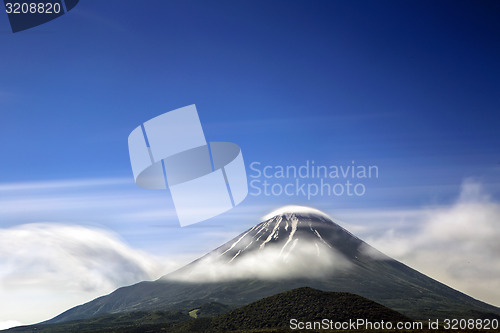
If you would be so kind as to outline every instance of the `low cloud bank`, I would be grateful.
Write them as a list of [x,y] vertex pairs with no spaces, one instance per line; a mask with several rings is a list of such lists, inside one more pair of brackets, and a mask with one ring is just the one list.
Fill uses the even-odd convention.
[[307,242],[303,244],[296,242],[286,252],[282,251],[282,246],[267,246],[263,249],[241,254],[230,263],[224,258],[213,255],[207,256],[193,264],[187,269],[169,275],[167,279],[189,282],[217,282],[242,279],[264,279],[271,280],[304,277],[321,277],[338,270],[344,270],[350,267],[349,261],[340,253],[321,243],[316,243]]
[[170,267],[156,258],[128,246],[112,233],[99,229],[80,226],[48,223],[35,223],[0,229],[0,292],[3,301],[0,305],[0,322],[4,325],[11,325],[16,319],[25,322],[28,316],[31,322],[47,320],[47,308],[55,315],[75,305],[112,291],[119,287],[141,281],[159,278]]
[[92,291],[114,288],[142,280],[158,277],[162,270],[159,263],[146,254],[129,247],[112,234],[101,230],[69,225],[40,223],[23,225],[7,229],[0,229],[0,281],[2,286],[12,289],[19,288],[41,287],[49,289],[73,291],[77,290]]
[[500,307],[500,204],[492,200],[484,191],[479,183],[469,180],[463,183],[460,195],[455,203],[447,207],[426,210],[418,223],[419,227],[416,232],[406,233],[397,229],[391,229],[381,236],[367,240],[371,245],[385,253],[440,281],[477,298]]

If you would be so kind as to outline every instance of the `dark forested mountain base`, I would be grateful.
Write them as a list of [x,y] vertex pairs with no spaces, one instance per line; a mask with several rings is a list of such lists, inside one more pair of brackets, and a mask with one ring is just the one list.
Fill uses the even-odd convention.
[[[300,322],[312,322],[327,319],[337,322],[343,322],[360,318],[373,322],[413,322],[413,320],[393,310],[360,296],[347,293],[326,292],[308,288],[299,288],[266,298],[217,316],[212,317],[209,315],[223,311],[228,311],[228,307],[221,304],[211,303],[203,305],[199,308],[183,311],[164,311],[136,312],[95,317],[90,319],[66,322],[55,324],[44,324],[13,328],[7,331],[13,333],[26,333],[30,332],[51,333],[67,333],[71,332],[88,333],[137,333],[150,332],[189,333],[234,332],[246,333],[265,332],[269,333],[284,332],[335,332],[335,330],[324,329],[318,330],[290,329],[290,319],[295,319]],[[398,332],[451,332],[443,330],[398,330]],[[342,330],[342,332],[372,332],[376,330]],[[199,318],[193,319],[189,314],[193,314],[194,309]],[[479,332],[478,330],[467,330],[468,333]],[[378,330],[378,332],[387,332],[395,330]],[[459,329],[452,332],[461,332]]]

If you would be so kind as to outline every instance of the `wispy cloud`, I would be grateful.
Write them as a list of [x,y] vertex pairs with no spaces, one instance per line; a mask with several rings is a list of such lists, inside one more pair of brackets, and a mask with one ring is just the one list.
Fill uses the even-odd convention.
[[169,195],[167,191],[146,191],[139,188],[128,178],[104,178],[100,179],[74,179],[50,181],[7,183],[0,184],[0,194],[2,198],[0,202],[0,217],[3,222],[12,225],[37,221],[67,221],[77,223],[88,222],[99,223],[110,226],[110,221],[119,221],[123,224],[137,222],[142,224],[155,221],[172,222],[176,220],[173,204],[168,201]]
[[[213,220],[180,229],[168,191],[147,191],[136,187],[132,180],[120,178],[103,178],[0,184],[0,224],[0,289],[3,299],[8,300],[0,310],[0,322],[15,320],[27,323],[25,317],[18,317],[19,313],[30,313],[31,322],[44,320],[75,305],[112,291],[116,287],[161,275],[161,271],[196,258],[224,243],[259,222],[263,215],[276,207],[270,204],[250,200]],[[477,182],[464,182],[461,194],[453,205],[390,210],[384,208],[365,210],[325,209],[336,221],[380,250],[428,275],[477,298],[500,305],[500,264],[498,260],[500,232],[500,205],[487,195]],[[194,280],[209,271],[214,276],[237,277],[239,271],[244,276],[282,277],[289,273],[285,268],[299,267],[299,273],[309,271],[299,264],[283,266],[281,261],[273,262],[274,272],[263,267],[259,258],[247,257],[236,270],[228,270],[210,263],[192,273]],[[75,226],[88,223],[113,229],[131,245],[127,245],[115,235],[101,229]],[[179,259],[164,261],[133,248],[175,256]],[[56,221],[60,224],[30,223],[35,221]]]
[[[169,260],[164,260],[133,248],[124,243],[117,235],[105,230],[80,226],[49,223],[36,223],[0,229],[0,289],[2,296],[0,307],[1,319],[27,321],[26,313],[30,313],[29,320],[33,322],[48,319],[48,311],[55,315],[71,306],[110,292],[119,287],[145,280],[157,279],[162,275],[178,267],[179,263]],[[42,310],[39,303],[43,300],[44,304]]]
[[500,204],[494,201],[485,193],[479,183],[469,180],[464,182],[460,196],[454,204],[446,207],[440,207],[425,209],[418,215],[413,229],[407,230],[394,225],[381,235],[367,238],[368,242],[381,251],[393,257],[438,280],[475,297],[498,306],[500,302],[500,263],[498,259],[500,252]]
[[101,179],[75,179],[52,181],[0,184],[0,227],[6,227],[44,221],[96,226],[114,230],[132,246],[151,252],[176,255],[180,253],[188,255],[192,259],[202,255],[239,234],[242,230],[253,226],[266,211],[247,203],[213,219],[184,228],[180,228],[174,205],[168,191],[154,191],[141,189],[130,180],[119,178],[105,178]]
[[54,189],[71,188],[94,187],[134,183],[131,178],[91,178],[89,179],[71,179],[61,180],[45,181],[27,182],[5,183],[0,183],[0,192],[5,192],[27,190],[43,190]]

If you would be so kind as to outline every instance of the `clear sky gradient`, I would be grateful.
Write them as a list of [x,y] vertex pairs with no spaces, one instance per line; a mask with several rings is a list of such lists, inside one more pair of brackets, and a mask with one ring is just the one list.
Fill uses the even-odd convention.
[[[6,15],[0,14],[0,227],[4,231],[27,224],[39,222],[91,227],[111,231],[132,249],[162,258],[182,257],[180,263],[204,253],[259,222],[259,218],[280,205],[298,204],[316,207],[345,222],[350,230],[376,242],[389,230],[404,234],[428,224],[427,213],[434,209],[451,211],[470,199],[494,209],[483,221],[497,231],[497,207],[500,196],[500,2],[494,1],[165,1],[82,0],[70,13],[39,27],[15,34],[11,32]],[[366,181],[366,195],[359,197],[316,196],[310,200],[302,196],[250,196],[234,210],[188,228],[179,228],[169,193],[143,190],[133,183],[126,138],[135,127],[159,114],[195,103],[208,141],[230,141],[240,145],[248,172],[250,164],[300,166],[311,160],[320,165],[377,165],[380,177]],[[0,317],[0,321],[14,320],[27,322],[45,319],[61,309],[55,306],[53,311],[31,317]],[[455,287],[473,293],[466,282],[455,277]],[[500,305],[500,294],[488,300]],[[93,293],[113,290],[116,284]],[[0,253],[0,262],[10,255]],[[477,298],[488,294],[476,291]],[[92,298],[88,295],[75,302]]]

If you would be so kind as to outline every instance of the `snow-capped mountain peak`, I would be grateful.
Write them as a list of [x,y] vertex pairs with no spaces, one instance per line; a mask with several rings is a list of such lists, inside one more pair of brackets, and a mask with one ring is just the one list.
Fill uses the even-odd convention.
[[326,214],[313,208],[296,206],[285,206],[267,215],[268,219],[260,223],[169,277],[185,280],[218,280],[249,278],[262,278],[267,279],[305,277],[319,276],[340,270],[344,270],[352,266],[351,259],[357,256],[359,245],[363,242],[339,226]]
[[399,262],[384,255],[344,229],[323,213],[310,209],[285,207],[270,214],[269,218],[243,233],[205,256],[154,282],[144,282],[133,286],[121,288],[111,294],[70,310],[53,319],[52,322],[75,319],[107,313],[111,311],[122,312],[198,303],[219,302],[226,304],[243,304],[287,290],[303,286],[308,286],[323,290],[344,291],[355,293],[405,311],[416,318],[422,319],[437,316],[443,318],[468,316],[475,311],[478,315],[500,313],[499,309],[473,299],[418,272]]
[[305,206],[292,205],[288,205],[279,208],[271,212],[263,217],[261,221],[266,221],[275,217],[280,216],[284,216],[288,217],[292,215],[305,216],[320,216],[327,219],[331,220],[331,217],[327,214],[317,209]]
[[280,258],[286,262],[293,256],[299,256],[303,258],[304,251],[309,253],[312,257],[331,256],[333,252],[338,257],[339,255],[353,258],[357,257],[362,241],[335,223],[326,213],[313,208],[301,206],[286,206],[278,209],[265,216],[265,220],[220,247],[206,256],[223,262],[230,263],[260,251],[266,251],[268,257],[272,256]]

